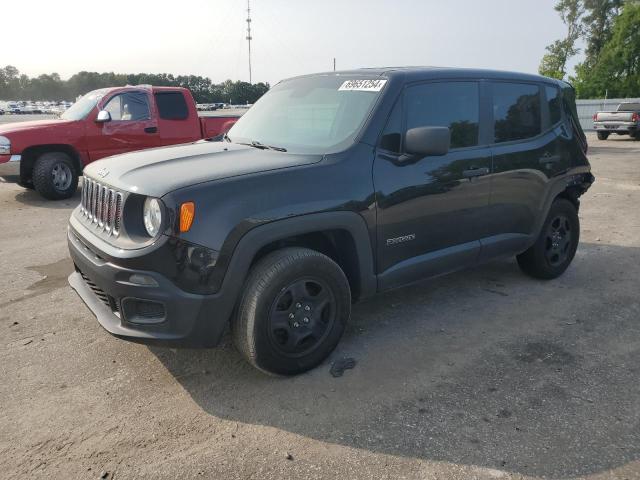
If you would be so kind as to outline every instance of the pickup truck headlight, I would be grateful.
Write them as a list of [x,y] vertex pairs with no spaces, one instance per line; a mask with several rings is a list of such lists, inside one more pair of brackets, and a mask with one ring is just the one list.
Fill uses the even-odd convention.
[[0,136],[0,154],[9,154],[11,149],[11,141],[7,138],[3,136]]
[[159,233],[162,222],[162,206],[159,199],[151,197],[147,197],[144,203],[143,214],[144,225],[149,236],[154,237]]

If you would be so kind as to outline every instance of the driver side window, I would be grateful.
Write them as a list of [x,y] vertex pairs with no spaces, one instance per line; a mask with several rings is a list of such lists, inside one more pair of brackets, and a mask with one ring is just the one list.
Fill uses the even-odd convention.
[[116,95],[109,100],[103,109],[110,113],[112,121],[140,121],[150,119],[150,113],[147,95],[141,92],[129,92]]

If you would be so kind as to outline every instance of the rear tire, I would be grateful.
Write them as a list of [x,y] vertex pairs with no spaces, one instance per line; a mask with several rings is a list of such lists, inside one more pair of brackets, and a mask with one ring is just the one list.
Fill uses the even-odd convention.
[[563,198],[558,198],[553,203],[541,230],[540,234],[534,245],[523,253],[517,256],[518,263],[523,272],[535,278],[544,279],[552,279],[558,277],[567,269],[574,257],[579,242],[580,228],[577,210],[573,203]]
[[609,136],[609,133],[607,132],[597,132],[597,138],[600,140],[607,140]]
[[76,192],[78,183],[78,174],[70,156],[62,152],[49,152],[41,155],[36,161],[32,175],[33,184],[37,192],[45,198],[51,200],[58,200],[70,198]]
[[349,284],[344,273],[338,265],[328,257],[316,251],[304,248],[285,248],[268,254],[252,268],[245,283],[236,316],[233,320],[231,327],[234,344],[248,362],[259,369],[271,374],[292,375],[302,373],[320,364],[333,350],[341,338],[350,315],[351,297]]

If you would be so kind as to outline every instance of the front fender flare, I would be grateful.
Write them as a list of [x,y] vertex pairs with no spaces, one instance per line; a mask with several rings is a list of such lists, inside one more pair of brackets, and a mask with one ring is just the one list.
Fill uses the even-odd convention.
[[358,270],[358,277],[360,288],[360,299],[376,294],[377,284],[374,266],[374,255],[367,226],[363,218],[358,213],[347,211],[317,213],[299,216],[274,221],[252,228],[243,235],[228,255],[224,245],[218,259],[220,269],[223,276],[220,293],[233,292],[233,296],[237,299],[256,254],[265,246],[279,240],[298,235],[331,230],[343,230],[348,232],[355,242]]

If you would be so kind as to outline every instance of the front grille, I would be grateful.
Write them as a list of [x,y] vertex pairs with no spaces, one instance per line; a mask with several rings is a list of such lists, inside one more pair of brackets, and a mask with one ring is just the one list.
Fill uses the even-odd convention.
[[120,316],[120,310],[118,301],[113,297],[104,292],[101,288],[96,285],[88,276],[76,267],[77,271],[78,271],[85,282],[96,296],[112,311],[115,315]]
[[85,216],[88,221],[109,235],[119,235],[122,218],[123,194],[120,192],[89,178],[84,175],[81,202],[81,213]]

